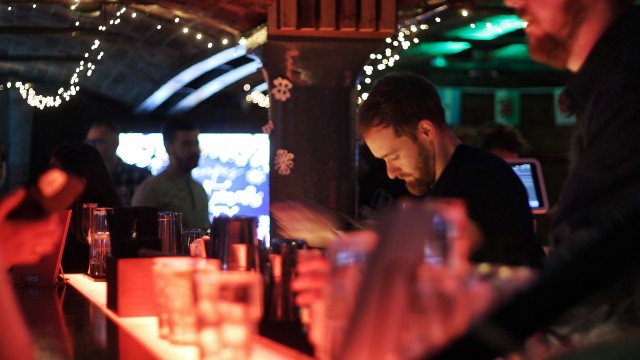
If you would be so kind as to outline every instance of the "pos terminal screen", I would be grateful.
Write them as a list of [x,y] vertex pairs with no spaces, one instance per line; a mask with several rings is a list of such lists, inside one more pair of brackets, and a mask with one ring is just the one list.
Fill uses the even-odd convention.
[[527,192],[529,204],[534,214],[544,214],[548,209],[548,202],[545,185],[540,164],[537,159],[527,158],[510,160],[509,159],[508,163],[522,182]]

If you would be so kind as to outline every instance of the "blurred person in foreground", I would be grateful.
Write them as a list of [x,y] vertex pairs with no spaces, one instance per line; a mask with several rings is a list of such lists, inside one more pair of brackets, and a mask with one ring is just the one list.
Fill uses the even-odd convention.
[[99,207],[108,207],[113,208],[121,205],[119,197],[110,177],[107,169],[98,152],[93,146],[85,144],[62,144],[55,148],[52,154],[50,162],[73,174],[82,178],[86,181],[86,187],[81,196],[76,199],[72,205],[72,215],[70,227],[65,244],[61,263],[65,273],[83,273],[88,270],[89,262],[89,244],[82,231],[82,211],[83,203],[97,203]]
[[[553,250],[542,269],[539,278],[530,288],[484,319],[440,354],[439,358],[465,358],[490,359],[517,348],[527,336],[551,324],[546,334],[559,341],[555,351],[585,349],[596,343],[625,339],[636,346],[612,347],[599,358],[596,352],[585,356],[593,359],[636,358],[640,334],[640,257],[637,225],[640,221],[640,145],[637,139],[640,131],[640,33],[637,26],[640,21],[640,11],[632,6],[633,0],[505,0],[528,25],[525,29],[531,56],[538,61],[573,73],[561,97],[562,102],[578,117],[571,149],[571,166],[551,223]],[[505,335],[501,341],[488,341],[489,335]]]
[[529,152],[530,146],[518,130],[510,125],[494,123],[490,123],[482,126],[479,130],[479,147],[505,160],[512,160],[517,159]]
[[211,226],[208,209],[208,196],[203,186],[192,178],[191,171],[198,166],[201,154],[198,137],[199,133],[198,127],[191,122],[180,118],[176,118],[167,121],[164,125],[162,130],[164,145],[169,158],[169,164],[166,169],[156,176],[146,179],[135,192],[132,201],[133,206],[155,206],[161,211],[172,211],[182,213],[183,228],[193,228],[205,230]]
[[124,162],[116,153],[119,143],[120,127],[115,122],[109,121],[97,121],[92,124],[87,133],[85,142],[95,147],[102,157],[106,165],[112,180],[118,192],[123,206],[129,206],[134,192],[138,185],[152,174],[148,169],[138,167]]
[[53,215],[41,220],[17,220],[7,219],[7,215],[23,200],[27,192],[22,188],[0,200],[0,318],[2,322],[0,326],[0,359],[33,359],[35,355],[35,345],[32,340],[27,327],[21,315],[21,310],[16,300],[11,282],[7,275],[7,271],[12,265],[37,262],[41,257],[53,251],[56,241],[61,235],[63,228]]

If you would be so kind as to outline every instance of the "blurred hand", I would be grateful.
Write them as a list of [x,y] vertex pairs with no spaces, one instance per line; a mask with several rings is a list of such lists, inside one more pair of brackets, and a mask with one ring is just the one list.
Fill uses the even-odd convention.
[[330,271],[330,265],[329,260],[322,255],[319,249],[309,250],[310,251],[318,252],[318,256],[311,256],[304,259],[299,257],[296,268],[296,275],[292,281],[291,286],[293,291],[297,292],[296,299],[296,304],[302,307],[307,306],[322,300],[323,290],[327,282]]
[[306,329],[310,343],[317,347],[321,339],[321,332],[324,327],[325,298],[324,294],[330,274],[331,269],[329,260],[317,249],[299,251],[297,258],[296,275],[293,279],[291,285],[292,291],[297,292],[295,300],[300,309],[301,322]]
[[326,247],[340,234],[339,227],[340,222],[336,216],[327,210],[313,204],[290,201],[282,201],[271,204],[270,211],[281,238],[304,239],[310,247]]
[[7,219],[7,215],[24,199],[26,193],[24,189],[19,189],[14,193],[6,197],[0,201],[0,253],[3,257],[4,266],[9,267],[16,264],[35,262],[42,258],[42,256],[52,251],[57,239],[61,236],[62,230],[62,225],[54,214],[49,216],[45,219],[39,220]]
[[416,279],[404,319],[400,319],[403,325],[397,339],[395,356],[406,359],[419,358],[427,354],[432,354],[452,340],[465,332],[471,324],[487,312],[493,303],[493,292],[490,284],[476,277],[467,275],[460,276],[443,267],[433,266],[429,264],[421,264],[416,270]]

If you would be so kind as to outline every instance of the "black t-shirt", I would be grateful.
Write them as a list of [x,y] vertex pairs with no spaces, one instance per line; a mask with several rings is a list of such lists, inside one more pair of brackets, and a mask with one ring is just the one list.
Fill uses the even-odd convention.
[[526,191],[516,174],[505,161],[485,151],[472,148],[466,145],[459,145],[436,183],[426,196],[439,197],[452,197],[461,198],[466,201],[468,216],[478,224],[484,235],[484,240],[480,248],[472,254],[471,260],[475,262],[487,262],[517,265],[539,266],[544,256],[542,248],[536,241],[533,230],[533,215],[528,203]]

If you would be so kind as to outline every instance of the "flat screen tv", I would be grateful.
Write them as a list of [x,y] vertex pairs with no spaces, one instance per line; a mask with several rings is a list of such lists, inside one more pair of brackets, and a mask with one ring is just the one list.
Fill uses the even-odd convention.
[[[192,170],[192,177],[202,184],[209,197],[209,219],[222,215],[232,216],[237,215],[254,216],[258,218],[258,238],[269,240],[269,139],[267,134],[246,134],[202,133],[199,137],[201,157],[198,167]],[[168,157],[163,144],[162,133],[121,133],[119,139],[120,143],[117,153],[125,162],[147,168],[155,175],[162,171],[168,164]]]

